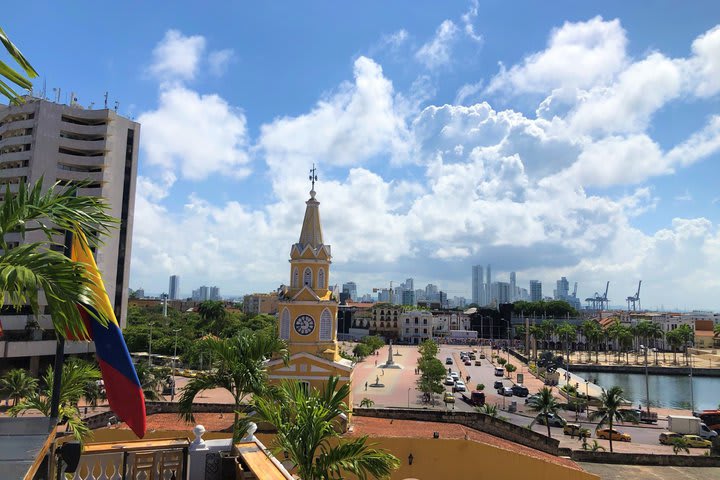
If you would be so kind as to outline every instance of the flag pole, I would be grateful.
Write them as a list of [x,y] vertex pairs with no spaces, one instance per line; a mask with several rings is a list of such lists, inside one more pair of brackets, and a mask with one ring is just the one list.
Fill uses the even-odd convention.
[[[51,401],[50,417],[58,421],[60,397],[62,380],[62,375],[64,360],[64,346],[65,340],[62,334],[56,330],[57,343],[54,363],[53,386]],[[67,257],[71,257],[72,241],[73,233],[69,230],[65,230],[64,253]]]

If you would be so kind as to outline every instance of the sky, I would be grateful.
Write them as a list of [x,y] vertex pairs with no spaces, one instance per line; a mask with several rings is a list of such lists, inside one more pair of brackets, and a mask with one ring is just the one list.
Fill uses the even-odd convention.
[[225,296],[270,291],[289,281],[289,250],[299,236],[313,162],[318,168],[317,190],[325,238],[334,253],[330,284],[356,281],[360,294],[414,277],[416,288],[432,282],[451,296],[470,296],[471,266],[492,264],[493,280],[509,281],[509,271],[516,271],[518,285],[527,288],[530,278],[543,281],[543,293],[551,296],[556,280],[565,275],[583,299],[609,284],[610,304],[623,305],[642,279],[641,304],[647,308],[720,310],[720,2],[639,1],[500,2],[462,1],[330,2],[155,2],[29,2],[4,14],[3,28],[40,73],[34,90],[66,102],[72,91],[82,105],[101,107],[107,90],[111,107],[142,124],[129,286],[151,293],[166,292],[169,274],[180,274],[182,295],[201,285],[217,285]]

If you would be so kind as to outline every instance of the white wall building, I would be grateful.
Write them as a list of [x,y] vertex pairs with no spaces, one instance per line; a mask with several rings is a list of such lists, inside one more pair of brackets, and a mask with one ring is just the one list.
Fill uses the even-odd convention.
[[432,329],[433,331],[433,314],[428,311],[415,310],[401,313],[398,318],[400,337],[403,341],[414,344],[418,344],[427,339],[433,338]]

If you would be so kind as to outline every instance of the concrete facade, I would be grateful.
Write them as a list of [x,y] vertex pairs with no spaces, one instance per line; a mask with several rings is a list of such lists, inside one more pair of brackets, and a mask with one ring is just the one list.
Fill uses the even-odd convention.
[[[31,184],[42,178],[44,188],[48,189],[58,182],[62,185],[70,185],[74,182],[86,180],[91,183],[78,191],[79,195],[103,197],[109,205],[108,213],[120,220],[120,225],[107,236],[94,255],[121,329],[126,323],[129,276],[140,128],[138,123],[122,117],[111,109],[88,110],[76,105],[64,105],[26,96],[26,102],[18,106],[0,106],[0,185],[9,184],[11,192],[16,192],[21,181]],[[0,319],[5,327],[6,337],[22,336],[28,322],[33,323],[35,317],[26,312],[22,315],[3,315]],[[54,342],[45,342],[48,348],[28,348],[26,357],[34,357],[55,354]],[[53,326],[48,315],[42,315],[39,324],[46,331]],[[20,236],[9,235],[6,240],[11,244],[20,242]],[[40,233],[26,236],[25,242],[40,240]],[[41,294],[40,299],[41,312],[48,303]],[[0,352],[0,356],[6,357],[11,347]]]

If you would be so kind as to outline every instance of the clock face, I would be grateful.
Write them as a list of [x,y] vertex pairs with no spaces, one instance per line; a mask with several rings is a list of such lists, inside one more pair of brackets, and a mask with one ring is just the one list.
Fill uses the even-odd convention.
[[296,318],[294,323],[294,327],[297,333],[301,335],[306,336],[312,333],[315,327],[315,321],[311,316],[307,315],[301,315]]

